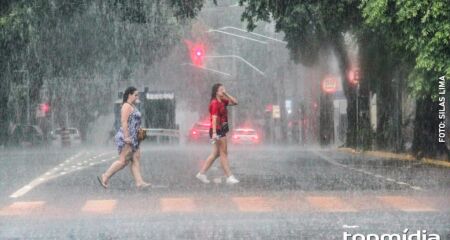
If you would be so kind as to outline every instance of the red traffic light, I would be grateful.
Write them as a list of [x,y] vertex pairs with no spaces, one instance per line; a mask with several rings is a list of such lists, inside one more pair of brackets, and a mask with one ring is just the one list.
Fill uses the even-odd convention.
[[45,114],[49,112],[50,110],[50,105],[47,103],[44,103],[40,104],[40,110]]
[[190,41],[186,41],[186,43],[188,46],[192,63],[197,66],[201,66],[203,65],[203,61],[205,54],[205,48],[203,44],[201,43],[194,43]]
[[361,75],[360,70],[359,68],[354,68],[348,71],[348,79],[351,84],[357,85],[359,83]]

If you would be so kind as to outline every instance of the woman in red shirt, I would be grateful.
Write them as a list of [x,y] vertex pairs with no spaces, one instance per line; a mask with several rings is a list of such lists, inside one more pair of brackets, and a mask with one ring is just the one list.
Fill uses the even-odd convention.
[[213,142],[213,150],[200,171],[196,176],[201,182],[208,183],[210,182],[205,174],[206,172],[211,166],[216,159],[220,156],[221,165],[227,177],[226,182],[229,184],[235,184],[240,182],[231,174],[228,159],[226,134],[228,131],[228,119],[227,106],[237,105],[238,101],[227,93],[223,85],[218,83],[212,86],[212,90],[211,99],[209,107],[211,125],[210,130],[210,136]]

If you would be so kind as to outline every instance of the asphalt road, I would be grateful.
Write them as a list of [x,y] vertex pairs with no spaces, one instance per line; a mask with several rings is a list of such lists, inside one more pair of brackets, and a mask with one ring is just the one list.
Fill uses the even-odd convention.
[[[114,149],[78,147],[69,149],[52,149],[0,150],[0,239],[269,239],[367,239],[368,234],[401,234],[439,234],[440,239],[450,239],[450,169],[431,166],[414,161],[402,161],[352,155],[333,149],[289,147],[229,147],[232,170],[241,183],[231,186],[226,184],[218,161],[207,175],[213,181],[210,185],[199,182],[194,176],[210,151],[210,146],[154,146],[146,143],[142,148],[142,170],[144,178],[153,184],[152,188],[141,190],[135,188],[129,169],[125,169],[112,177],[108,190],[102,189],[95,178],[118,157]],[[344,234],[353,235],[346,238]]]

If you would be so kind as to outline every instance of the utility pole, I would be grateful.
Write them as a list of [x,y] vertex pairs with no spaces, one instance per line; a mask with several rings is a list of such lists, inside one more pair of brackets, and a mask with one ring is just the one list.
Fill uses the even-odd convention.
[[23,70],[16,70],[13,72],[20,72],[25,74],[26,82],[26,87],[27,91],[26,96],[26,111],[27,125],[30,125],[30,87],[29,74],[28,70],[27,70],[21,69]]

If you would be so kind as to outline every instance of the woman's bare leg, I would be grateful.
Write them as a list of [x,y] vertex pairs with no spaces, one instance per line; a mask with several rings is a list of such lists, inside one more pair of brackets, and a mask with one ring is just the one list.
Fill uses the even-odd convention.
[[111,177],[117,172],[124,168],[127,164],[126,157],[132,150],[130,145],[126,144],[123,148],[119,156],[119,159],[113,163],[110,167],[105,173],[101,175],[102,180],[105,185],[108,185],[108,182]]
[[146,185],[148,185],[148,183],[144,181],[141,175],[140,165],[140,161],[141,157],[140,149],[138,149],[133,155],[133,161],[132,159],[130,168],[133,176],[134,177],[136,186],[138,187]]
[[226,176],[228,177],[232,175],[231,172],[229,165],[229,163],[227,153],[227,139],[224,137],[217,141],[219,144],[219,149],[220,159],[221,165],[224,171]]
[[217,142],[213,145],[213,149],[211,153],[206,160],[203,166],[200,171],[200,174],[205,174],[219,155],[219,151],[218,142],[220,141],[215,141]]

